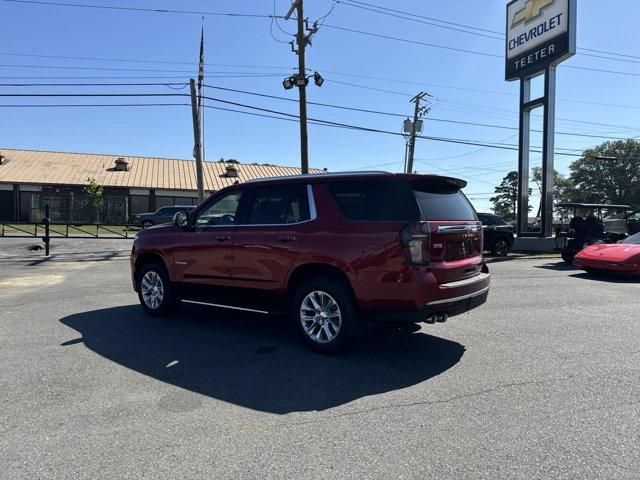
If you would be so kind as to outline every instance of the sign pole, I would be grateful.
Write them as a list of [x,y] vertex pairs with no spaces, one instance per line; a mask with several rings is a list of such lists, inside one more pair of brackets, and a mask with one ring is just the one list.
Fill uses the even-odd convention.
[[[576,21],[576,0],[511,0],[506,7],[505,80],[520,80],[519,136],[517,230],[518,236],[530,236],[551,237],[553,233],[554,150],[556,66],[573,55],[575,51]],[[541,214],[541,231],[534,233],[528,231],[529,200],[530,138],[530,114],[532,110],[543,106],[544,111],[542,157],[542,196],[540,200]],[[531,99],[531,79],[544,74],[544,93],[540,98]]]
[[554,182],[554,147],[555,125],[555,98],[556,70],[555,66],[551,66],[546,69],[545,76],[545,99],[544,112],[542,158],[542,170],[543,174],[542,183],[541,214],[541,223],[542,235],[545,237],[551,237],[553,232],[553,204]]
[[520,83],[519,133],[519,139],[518,186],[517,235],[520,236],[528,231],[528,221],[529,189],[521,187],[529,185],[529,164],[530,142],[530,111],[523,108],[530,101],[531,81],[529,78],[523,78]]

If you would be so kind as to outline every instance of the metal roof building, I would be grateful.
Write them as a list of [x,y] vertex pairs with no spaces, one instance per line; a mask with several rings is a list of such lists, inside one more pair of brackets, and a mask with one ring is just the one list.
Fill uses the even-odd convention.
[[[84,194],[84,188],[92,179],[104,188],[104,195],[128,197],[129,214],[151,211],[166,205],[189,205],[197,203],[195,161],[191,160],[121,155],[24,150],[0,148],[0,220],[14,220],[29,221],[30,198],[35,194],[63,195]],[[221,162],[204,162],[204,173],[205,191],[209,194],[234,183],[267,177],[295,175],[300,174],[300,168],[271,165]],[[320,169],[311,169],[312,173],[321,173]]]

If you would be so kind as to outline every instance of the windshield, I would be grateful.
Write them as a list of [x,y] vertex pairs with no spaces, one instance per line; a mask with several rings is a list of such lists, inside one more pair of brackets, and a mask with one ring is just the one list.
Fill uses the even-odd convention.
[[629,244],[640,244],[640,232],[629,237],[622,242],[620,243]]

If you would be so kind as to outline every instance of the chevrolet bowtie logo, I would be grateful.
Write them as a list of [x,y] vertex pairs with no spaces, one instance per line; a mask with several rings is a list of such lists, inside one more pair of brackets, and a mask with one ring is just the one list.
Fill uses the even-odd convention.
[[525,5],[525,7],[514,15],[511,27],[512,28],[522,23],[528,23],[542,15],[543,10],[547,7],[553,4],[555,0],[528,0]]

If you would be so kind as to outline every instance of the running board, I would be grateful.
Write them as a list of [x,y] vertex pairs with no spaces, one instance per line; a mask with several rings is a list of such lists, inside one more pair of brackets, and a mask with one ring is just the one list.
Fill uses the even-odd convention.
[[193,300],[186,299],[182,299],[182,302],[192,304],[205,306],[226,309],[246,312],[266,315],[275,314],[282,314],[288,312],[282,311],[270,311],[230,305],[215,303]]

